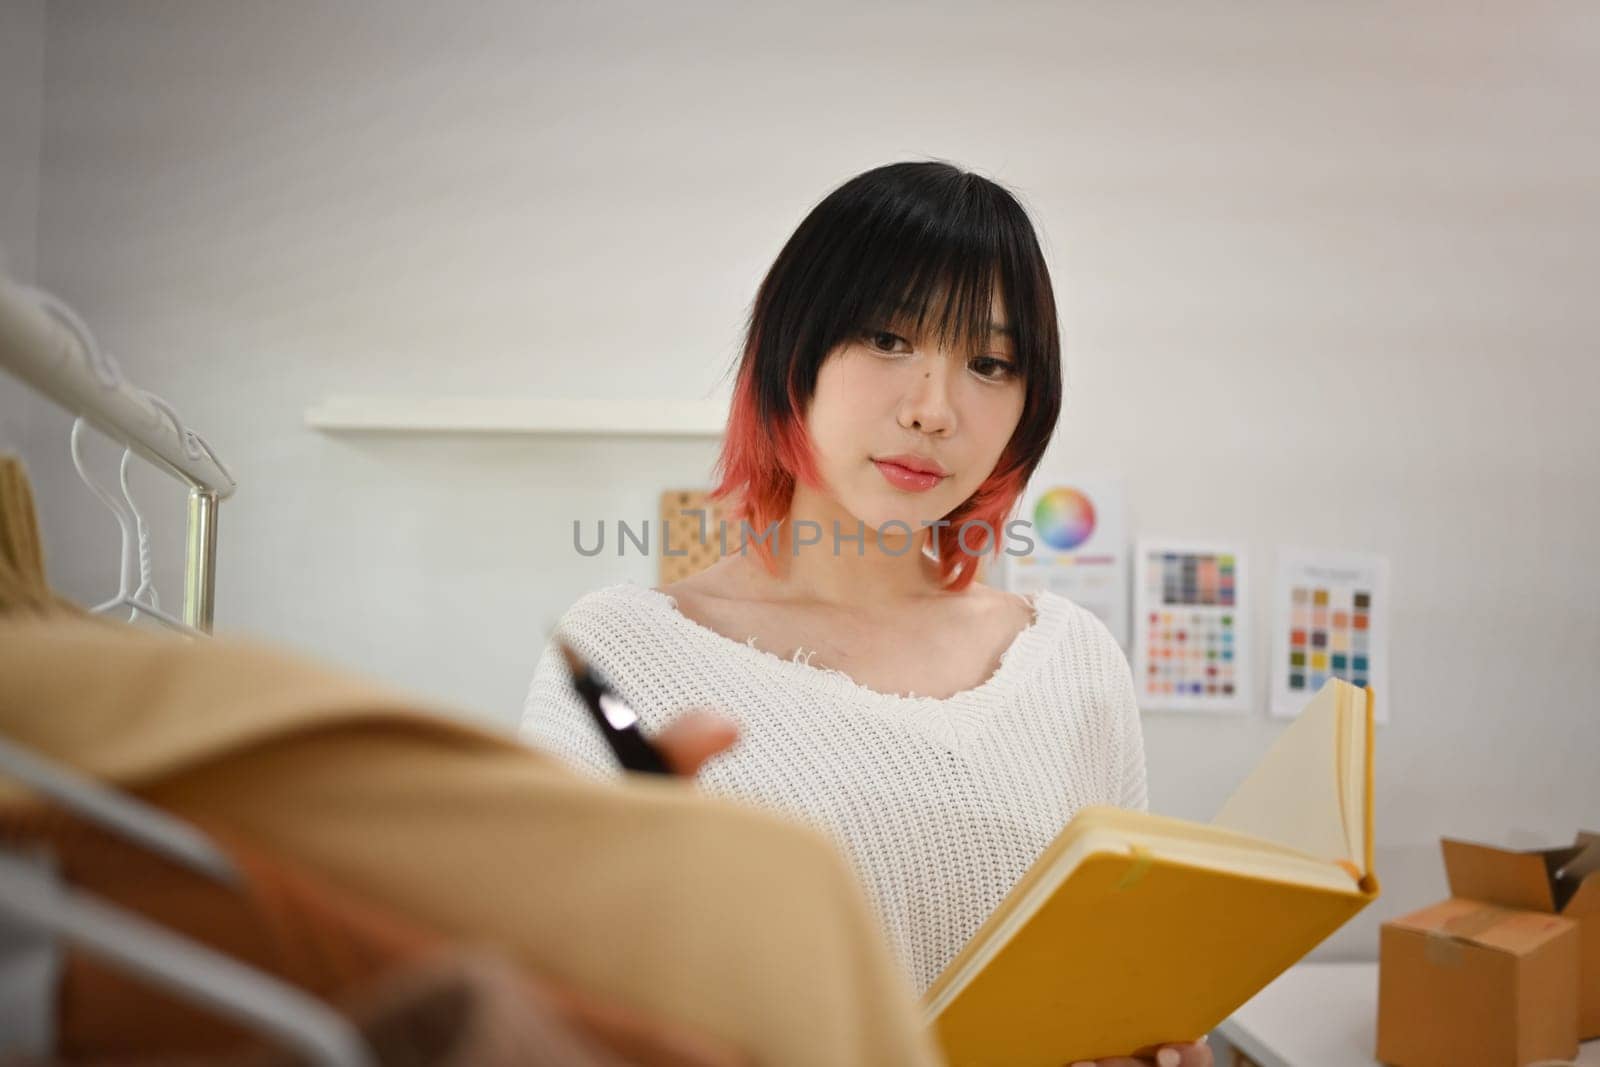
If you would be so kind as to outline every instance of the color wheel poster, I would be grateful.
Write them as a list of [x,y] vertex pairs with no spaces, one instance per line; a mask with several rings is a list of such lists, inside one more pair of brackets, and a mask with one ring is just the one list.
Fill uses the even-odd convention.
[[1243,550],[1238,545],[1182,540],[1140,539],[1135,550],[1134,619],[1136,640],[1132,666],[1138,703],[1143,710],[1247,712],[1251,709],[1249,655],[1251,632],[1246,595],[1248,581]]
[[1045,588],[1071,600],[1100,618],[1125,652],[1128,646],[1127,599],[1127,533],[1122,479],[1112,476],[1067,478],[1035,478],[1028,486],[1016,517],[1029,525],[1010,527],[1004,541],[1007,590],[1024,594]]
[[1295,718],[1330,676],[1353,684],[1373,689],[1375,721],[1388,722],[1388,560],[1383,556],[1284,549],[1278,552],[1277,586],[1275,590],[1271,714],[1278,717]]

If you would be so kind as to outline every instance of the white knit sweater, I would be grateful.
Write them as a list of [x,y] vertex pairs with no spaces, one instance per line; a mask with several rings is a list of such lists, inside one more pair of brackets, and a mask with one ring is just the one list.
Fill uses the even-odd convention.
[[[690,707],[715,707],[739,723],[739,743],[703,765],[698,778],[706,792],[795,816],[834,838],[856,870],[902,966],[918,990],[924,991],[1080,806],[1099,803],[1142,809],[1147,806],[1143,740],[1129,665],[1111,634],[1094,615],[1058,594],[1043,591],[1030,598],[1034,619],[1007,650],[990,679],[945,699],[871,691],[842,673],[778,655],[724,636],[680,614],[672,597],[646,586],[624,582],[585,595],[563,615],[557,631],[606,676],[652,734]],[[568,682],[568,671],[552,644],[546,646],[533,678],[522,725],[523,738],[598,776],[619,775],[621,769]]]

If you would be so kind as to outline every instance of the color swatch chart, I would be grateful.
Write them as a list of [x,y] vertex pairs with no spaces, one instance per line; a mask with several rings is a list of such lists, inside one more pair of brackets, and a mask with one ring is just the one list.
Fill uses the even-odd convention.
[[1242,553],[1226,547],[1141,543],[1136,558],[1137,637],[1134,669],[1142,709],[1235,711],[1248,711],[1247,620],[1238,610],[1242,597]]
[[1309,696],[1319,690],[1329,676],[1338,677],[1356,686],[1366,686],[1369,680],[1370,660],[1369,654],[1371,591],[1296,586],[1291,591],[1291,633],[1287,665],[1289,690]]
[[1388,574],[1387,559],[1372,555],[1280,549],[1278,561],[1273,647],[1271,712],[1278,717],[1294,717],[1329,678],[1336,677],[1358,687],[1370,687],[1375,693],[1375,718],[1386,723],[1388,710],[1386,689]]
[[1150,580],[1159,586],[1163,605],[1217,605],[1233,607],[1236,601],[1236,561],[1234,556],[1226,554],[1194,554],[1166,552],[1160,555],[1159,573],[1152,572]]

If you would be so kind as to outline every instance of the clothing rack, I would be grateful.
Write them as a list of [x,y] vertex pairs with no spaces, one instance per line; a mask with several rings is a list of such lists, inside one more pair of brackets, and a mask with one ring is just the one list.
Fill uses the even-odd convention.
[[31,290],[0,277],[0,366],[29,386],[190,487],[187,516],[184,623],[209,633],[213,624],[218,505],[234,493],[237,484],[202,438],[183,425],[167,405],[124,380],[115,364],[101,353],[89,351],[93,339],[62,321]]

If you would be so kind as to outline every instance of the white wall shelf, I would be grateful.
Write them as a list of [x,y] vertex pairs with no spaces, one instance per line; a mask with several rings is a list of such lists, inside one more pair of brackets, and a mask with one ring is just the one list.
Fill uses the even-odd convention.
[[377,397],[339,396],[325,398],[305,412],[306,425],[323,433],[509,434],[689,437],[720,437],[724,431],[728,410],[728,399],[698,401],[604,400],[572,400],[535,397]]

